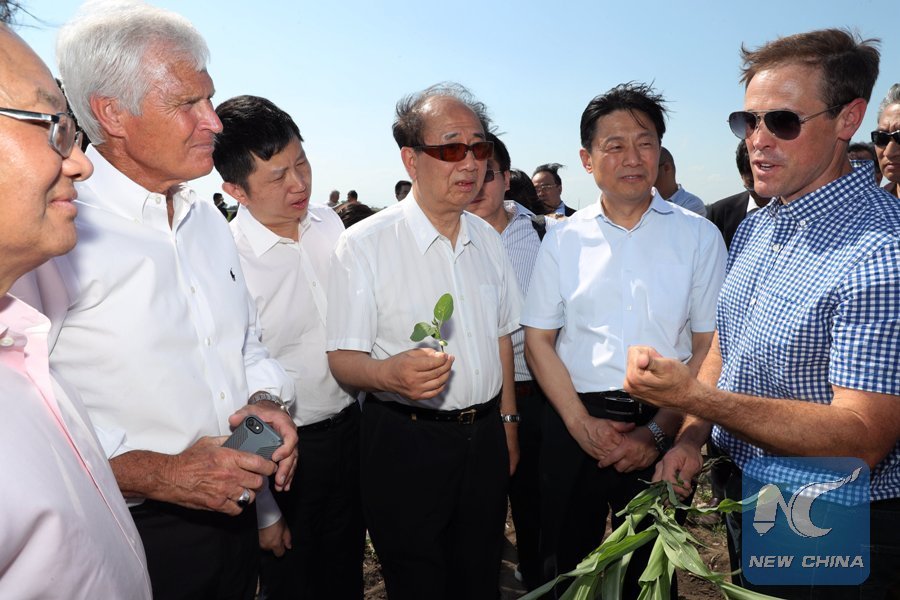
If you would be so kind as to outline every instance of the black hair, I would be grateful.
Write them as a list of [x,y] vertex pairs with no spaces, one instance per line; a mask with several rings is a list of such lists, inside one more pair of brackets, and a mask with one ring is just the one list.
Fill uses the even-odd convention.
[[510,169],[510,188],[506,193],[506,197],[515,201],[524,206],[536,214],[543,214],[544,209],[531,179],[524,171],[517,169]]
[[752,173],[752,169],[749,157],[749,153],[746,145],[745,140],[739,140],[735,155],[737,169],[742,177],[753,177]]
[[347,228],[364,219],[375,214],[375,211],[367,205],[356,202],[356,203],[344,203],[335,210],[343,223],[345,228]]
[[626,110],[640,122],[637,118],[636,111],[646,114],[655,128],[660,143],[666,130],[665,119],[667,111],[664,98],[649,85],[632,82],[628,82],[617,86],[603,94],[595,97],[589,102],[582,115],[580,129],[582,147],[590,152],[596,128],[596,122],[602,117],[619,110]]
[[298,127],[288,114],[267,99],[255,96],[243,95],[226,100],[217,107],[216,112],[223,125],[223,130],[216,135],[213,156],[215,167],[224,181],[241,187],[249,192],[248,179],[255,169],[253,155],[265,161],[281,151],[295,139],[303,141]]
[[486,135],[486,140],[493,143],[493,157],[496,161],[498,163],[500,171],[509,171],[511,166],[511,161],[509,153],[505,145],[496,134],[489,132]]
[[485,133],[489,130],[490,122],[485,105],[475,99],[469,90],[460,84],[452,82],[443,82],[429,87],[419,92],[405,96],[397,103],[395,120],[392,127],[393,137],[400,148],[420,146],[424,145],[425,115],[424,109],[431,99],[443,97],[454,99],[471,109],[480,122]]
[[412,186],[412,182],[405,180],[399,180],[395,185],[395,196],[399,193],[402,187],[407,186]]
[[560,177],[558,174],[558,170],[565,167],[564,165],[557,163],[546,163],[536,167],[531,177],[543,172],[546,172],[551,174],[556,184],[561,186],[562,182]]

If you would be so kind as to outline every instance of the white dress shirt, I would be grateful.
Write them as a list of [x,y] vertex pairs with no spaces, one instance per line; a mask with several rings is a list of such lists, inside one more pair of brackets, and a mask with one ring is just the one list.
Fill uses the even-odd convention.
[[169,227],[165,195],[148,192],[117,170],[91,147],[87,153],[96,168],[92,179],[78,183],[78,244],[68,255],[54,259],[70,302],[54,346],[51,339],[51,366],[80,393],[109,458],[134,450],[145,450],[177,455],[202,437],[229,435],[228,417],[245,404],[251,391],[268,390],[289,403],[294,399],[293,382],[260,342],[255,308],[248,293],[235,244],[227,224],[212,202],[199,200],[184,184],[175,191],[173,225]]
[[[521,296],[508,258],[497,233],[485,221],[469,213],[462,213],[455,247],[435,229],[421,209],[413,194],[402,202],[385,209],[348,229],[341,237],[336,250],[329,287],[328,350],[350,350],[366,352],[376,359],[383,359],[417,347],[438,347],[430,337],[417,344],[409,338],[416,322],[432,322],[435,303],[445,293],[453,294],[454,313],[443,329],[443,337],[448,341],[447,352],[455,356],[450,379],[445,392],[432,399],[416,402],[417,406],[446,410],[460,409],[486,402],[499,393],[502,382],[498,338],[517,330],[521,304]],[[398,395],[378,392],[378,398],[409,404],[408,400]]]
[[4,407],[4,432],[0,439],[0,469],[6,483],[0,499],[0,598],[46,598],[85,599],[106,598],[151,599],[151,591],[143,545],[85,411],[76,394],[62,386],[49,371],[47,355],[48,319],[26,304],[8,295],[0,298],[0,400]]
[[330,372],[325,349],[329,265],[337,241],[344,229],[342,222],[333,209],[322,206],[310,206],[305,219],[299,225],[299,241],[281,237],[257,221],[248,209],[241,206],[231,226],[250,293],[258,310],[261,329],[261,340],[293,379],[299,397],[291,409],[294,421],[297,426],[312,424],[333,416],[356,400],[341,387]]
[[686,361],[692,356],[692,332],[714,332],[717,296],[724,277],[727,254],[721,235],[714,225],[703,217],[667,202],[654,193],[651,205],[636,226],[629,231],[611,222],[605,215],[599,202],[580,211],[548,231],[541,247],[526,300],[522,324],[540,329],[559,330],[557,352],[568,370],[576,390],[581,393],[622,389],[628,346],[651,345],[664,356]]

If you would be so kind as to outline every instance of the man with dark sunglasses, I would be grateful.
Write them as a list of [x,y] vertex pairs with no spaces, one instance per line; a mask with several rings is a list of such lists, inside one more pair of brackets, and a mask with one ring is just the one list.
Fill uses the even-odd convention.
[[[422,598],[488,600],[496,599],[506,508],[507,482],[517,463],[517,418],[511,333],[517,329],[521,302],[515,276],[499,236],[484,220],[464,211],[481,188],[493,147],[486,137],[489,123],[484,106],[458,84],[439,84],[399,101],[393,130],[403,163],[413,184],[411,196],[348,229],[339,240],[332,263],[327,320],[329,364],[339,382],[368,392],[362,415],[362,492],[366,523],[381,564],[389,597],[393,600]],[[437,318],[436,301],[448,292],[453,298],[453,312],[437,333],[448,343],[443,353],[433,340],[413,341],[410,336],[416,323]]]
[[[47,68],[32,50],[4,24],[0,24],[0,199],[4,233],[0,238],[0,400],[4,407],[4,432],[0,440],[0,471],[9,483],[0,499],[0,597],[7,598],[152,598],[141,540],[77,392],[56,376],[48,366],[49,320],[31,304],[8,292],[13,282],[47,260],[70,251],[76,242],[75,182],[90,178],[93,168],[77,144],[75,125],[67,111],[66,101]],[[0,0],[0,16],[11,7]]]
[[882,173],[888,182],[883,189],[895,197],[900,199],[900,83],[893,84],[879,106],[877,118],[878,128],[871,133],[871,138]]
[[[742,49],[745,109],[730,116],[731,130],[747,144],[757,192],[775,200],[743,221],[732,242],[729,270],[718,304],[717,337],[696,381],[682,365],[661,357],[652,347],[631,348],[626,389],[651,403],[689,412],[675,446],[665,457],[657,473],[686,495],[702,463],[700,449],[712,430],[712,444],[736,463],[726,490],[732,499],[741,495],[741,477],[751,475],[752,460],[782,457],[856,457],[872,469],[869,481],[871,560],[869,577],[860,587],[796,585],[755,586],[742,575],[735,576],[743,585],[785,598],[884,598],[900,589],[900,337],[900,204],[874,184],[871,164],[851,166],[846,147],[861,124],[878,71],[879,55],[873,40],[862,40],[847,31],[832,29],[799,34],[776,40],[754,50]],[[736,550],[741,552],[741,521],[731,518],[728,529]],[[773,543],[770,554],[787,554]]]

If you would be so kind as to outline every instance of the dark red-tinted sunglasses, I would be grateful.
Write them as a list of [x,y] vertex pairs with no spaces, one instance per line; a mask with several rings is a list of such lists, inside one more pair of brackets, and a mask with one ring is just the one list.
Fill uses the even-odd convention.
[[423,152],[436,159],[446,162],[458,162],[464,159],[470,150],[476,160],[485,160],[491,156],[493,151],[493,143],[488,141],[482,141],[469,145],[462,143],[453,143],[441,145],[429,145],[415,146],[414,149]]

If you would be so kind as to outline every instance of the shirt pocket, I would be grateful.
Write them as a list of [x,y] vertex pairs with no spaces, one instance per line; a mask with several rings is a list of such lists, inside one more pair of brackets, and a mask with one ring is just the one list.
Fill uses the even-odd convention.
[[643,280],[644,290],[635,289],[636,296],[642,290],[646,295],[646,305],[648,317],[651,323],[655,324],[666,337],[675,337],[689,319],[689,312],[691,301],[692,275],[690,267],[683,265],[663,265],[654,265],[649,271],[650,275],[650,280]]

